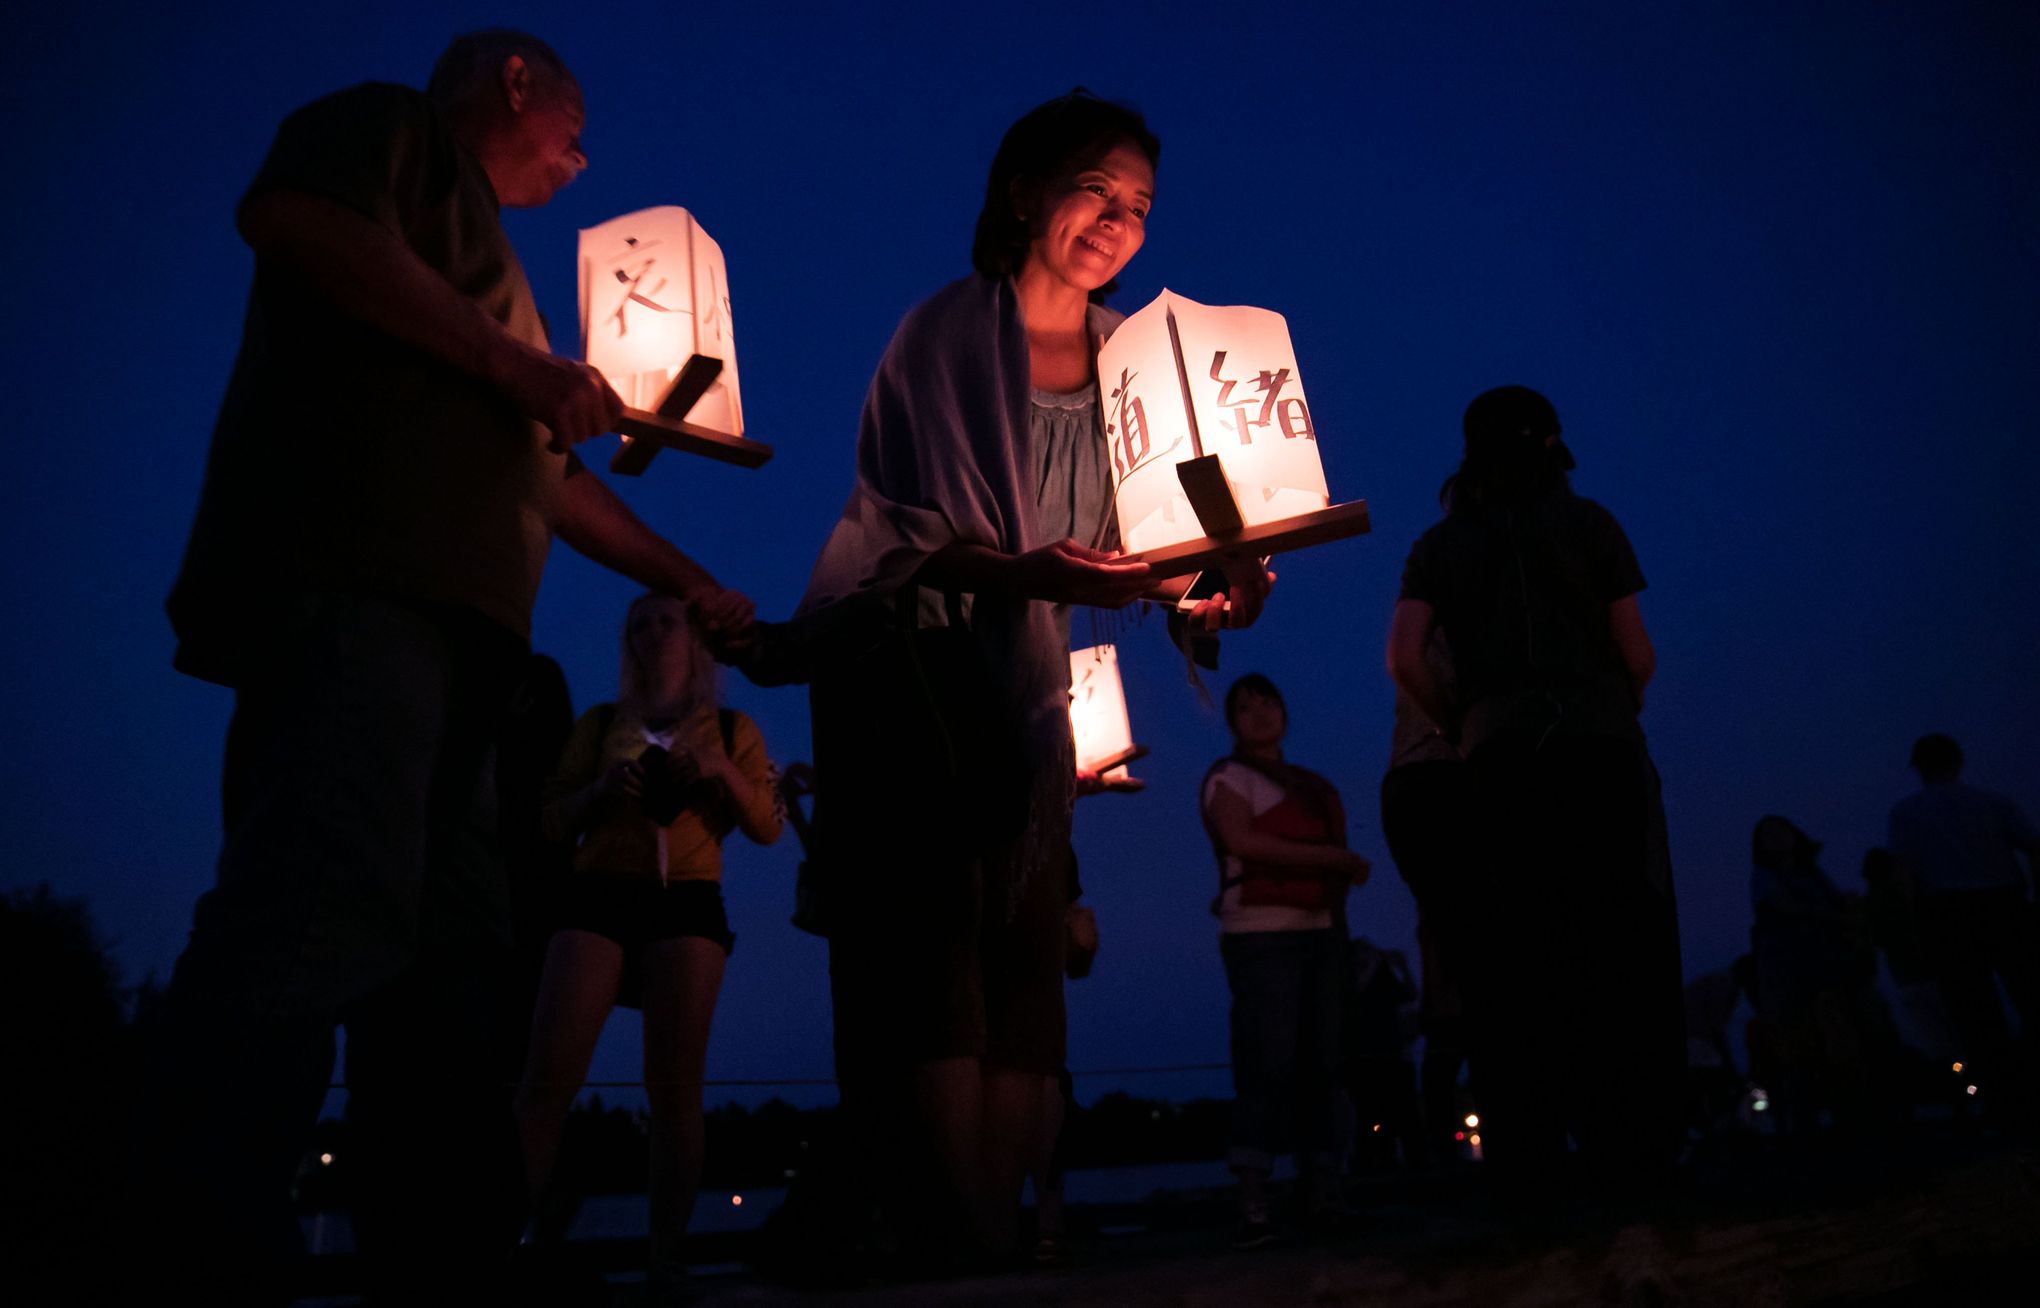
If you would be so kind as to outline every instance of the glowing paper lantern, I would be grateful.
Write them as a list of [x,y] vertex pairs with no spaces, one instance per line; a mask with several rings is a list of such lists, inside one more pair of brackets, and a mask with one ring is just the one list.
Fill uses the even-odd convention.
[[1149,752],[1133,742],[1115,646],[1107,644],[1070,652],[1071,686],[1070,713],[1078,770],[1124,778],[1124,765]]
[[685,209],[665,205],[625,215],[579,233],[579,290],[581,329],[588,363],[600,371],[625,402],[624,444],[610,467],[632,475],[641,472],[662,445],[753,467],[771,457],[771,447],[745,439],[725,262],[721,249]]
[[1280,314],[1253,307],[1209,307],[1164,290],[1157,300],[1124,321],[1102,348],[1098,359],[1123,545],[1165,578],[1196,572],[1230,553],[1265,555],[1359,534],[1369,529],[1365,501],[1332,505],[1319,455],[1318,433],[1304,391],[1286,323]]

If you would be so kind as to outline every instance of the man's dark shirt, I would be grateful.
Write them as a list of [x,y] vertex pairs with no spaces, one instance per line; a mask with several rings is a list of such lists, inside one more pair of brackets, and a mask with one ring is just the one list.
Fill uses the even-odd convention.
[[[345,316],[289,269],[258,260],[239,354],[216,425],[196,524],[168,608],[180,641],[179,668],[233,685],[275,595],[306,589],[340,589],[458,606],[524,637],[550,541],[555,502],[569,460],[546,450],[546,433],[491,386]],[[456,142],[440,114],[421,93],[391,84],[364,84],[310,104],[286,119],[246,199],[283,190],[330,199],[380,224],[517,339],[544,348],[545,333],[520,264],[500,225],[497,198],[478,162]]]
[[1467,706],[1461,742],[1468,751],[1492,733],[1515,730],[1623,737],[1638,736],[1635,701],[1628,672],[1610,630],[1608,606],[1646,586],[1630,545],[1615,518],[1596,503],[1560,488],[1523,503],[1452,513],[1421,536],[1406,561],[1400,597],[1430,603],[1446,636],[1458,680],[1457,699]]

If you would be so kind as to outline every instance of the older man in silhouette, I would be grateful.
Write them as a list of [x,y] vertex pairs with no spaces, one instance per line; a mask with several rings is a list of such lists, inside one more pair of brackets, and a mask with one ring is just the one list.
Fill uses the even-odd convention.
[[507,892],[495,851],[491,749],[505,702],[526,657],[532,605],[552,536],[645,585],[692,600],[712,634],[741,641],[751,606],[638,521],[571,452],[618,420],[620,400],[592,368],[554,356],[498,209],[542,205],[586,167],[581,89],[555,52],[524,33],[491,30],[455,40],[423,91],[372,82],[322,98],[287,117],[237,215],[256,267],[241,347],[214,434],[198,516],[169,606],[181,669],[235,690],[223,785],[226,836],[215,887],[202,898],[170,988],[159,1077],[158,1181],[167,1182],[174,1284],[209,1303],[280,1300],[297,1237],[286,1193],[332,1073],[335,1026],[347,1026],[352,1150],[342,1159],[359,1195],[355,1223],[377,1302],[482,1302],[516,1226],[501,1197],[522,1192],[503,1087],[491,1083],[496,992],[508,943]]

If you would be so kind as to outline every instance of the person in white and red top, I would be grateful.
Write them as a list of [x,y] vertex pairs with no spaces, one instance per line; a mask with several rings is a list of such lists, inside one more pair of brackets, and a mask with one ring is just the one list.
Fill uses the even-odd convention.
[[1212,907],[1221,924],[1221,951],[1233,1000],[1230,1025],[1235,1097],[1229,1165],[1240,1181],[1241,1248],[1273,1239],[1265,1186],[1276,1154],[1294,1152],[1313,1214],[1337,1209],[1333,1109],[1346,949],[1343,903],[1348,886],[1365,884],[1370,864],[1347,847],[1343,806],[1329,781],[1283,760],[1281,745],[1287,726],[1286,708],[1276,687],[1261,674],[1247,674],[1229,688],[1224,708],[1236,749],[1207,772],[1200,805],[1219,863],[1220,892]]

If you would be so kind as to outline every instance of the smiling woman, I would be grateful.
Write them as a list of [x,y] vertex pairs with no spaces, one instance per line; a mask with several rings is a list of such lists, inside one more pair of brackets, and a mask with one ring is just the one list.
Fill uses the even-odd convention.
[[[969,1246],[994,1255],[1011,1247],[1040,1088],[1063,1067],[1062,947],[1075,765],[1068,715],[1070,605],[1121,606],[1148,587],[1148,568],[1120,561],[1094,367],[1097,347],[1119,322],[1101,298],[1143,242],[1160,146],[1138,113],[1079,91],[1035,108],[1009,129],[991,165],[971,258],[976,271],[909,312],[881,362],[864,411],[855,489],[818,562],[793,630],[815,661],[816,867],[835,878],[831,935],[838,1069],[846,1104],[872,1127],[910,1104],[914,1139],[889,1148],[889,1157],[937,1157],[938,1176],[900,1179],[922,1235],[944,1255]],[[928,735],[945,742],[1005,734],[984,759],[1012,758],[1013,783],[990,784],[991,767],[962,768],[938,781],[942,762],[909,745],[899,702],[923,693],[922,662],[904,680],[884,650],[929,651],[939,645],[961,690],[943,702],[990,731],[939,721]],[[1251,621],[1266,588],[1258,573],[1243,583],[1234,619]],[[874,1159],[870,1175],[891,1176],[901,1169]],[[913,631],[905,643],[870,634]]]

